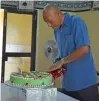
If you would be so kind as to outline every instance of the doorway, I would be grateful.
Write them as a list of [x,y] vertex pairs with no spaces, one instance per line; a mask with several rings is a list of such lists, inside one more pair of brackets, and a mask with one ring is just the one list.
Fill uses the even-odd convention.
[[12,72],[17,72],[18,68],[21,68],[22,71],[33,71],[35,70],[35,66],[36,48],[36,36],[37,20],[37,11],[35,10],[32,12],[26,12],[14,10],[9,9],[11,10],[4,9],[4,19],[3,34],[3,38],[2,61],[2,73],[1,77],[2,83],[8,80],[9,80],[11,71]]

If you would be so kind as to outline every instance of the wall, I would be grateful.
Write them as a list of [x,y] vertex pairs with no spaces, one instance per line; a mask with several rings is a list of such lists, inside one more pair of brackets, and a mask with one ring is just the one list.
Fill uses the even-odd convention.
[[38,51],[37,49],[38,53],[37,51],[38,55],[37,53],[38,57],[37,62],[38,67],[37,67],[39,71],[44,71],[42,70],[46,71],[51,63],[51,61],[47,61],[49,60],[45,57],[44,52],[44,45],[47,41],[51,39],[54,40],[53,29],[47,26],[47,24],[43,21],[42,12],[43,11],[39,11],[38,26],[39,30],[38,28],[38,40],[37,38],[38,42],[37,40]]
[[85,21],[87,25],[89,33],[90,40],[91,42],[91,46],[93,54],[96,67],[96,68],[99,73],[99,64],[98,59],[99,61],[99,55],[98,50],[99,52],[99,11],[86,11],[88,12],[84,12],[76,13],[76,14],[82,17]]
[[[38,48],[37,53],[37,57],[38,55],[37,60],[37,67],[36,67],[38,71],[47,71],[48,69],[51,65],[52,64],[51,61],[50,61],[45,57],[44,52],[44,47],[45,43],[49,40],[54,40],[54,36],[53,29],[49,27],[48,26],[44,21],[42,15],[42,10],[39,10],[38,15],[39,13],[38,22],[38,31],[37,35],[38,33],[37,37],[38,35],[37,40],[37,50]],[[60,77],[57,81],[56,79],[56,82],[57,86],[56,84],[57,87],[61,85],[61,79]]]
[[[37,53],[38,57],[37,62],[37,67],[39,71],[45,71],[51,66],[51,62],[45,57],[44,53],[44,49],[43,47],[46,41],[49,40],[54,39],[53,30],[47,26],[47,25],[43,20],[42,14],[42,10],[39,10],[39,19],[38,28],[39,26],[38,35],[38,42],[37,40],[38,44],[37,42],[38,49]],[[98,28],[99,24],[99,12],[97,11],[98,12],[94,11],[95,12],[89,11],[85,11],[87,12],[79,12],[73,13],[73,14],[81,16],[85,21],[88,27],[90,40],[91,42],[91,46],[94,57],[96,67],[99,72],[99,61],[98,63],[99,56],[98,51],[99,47],[98,42],[99,44],[99,26]],[[56,80],[56,85],[57,87],[61,87],[61,82],[62,78],[58,78],[60,79]]]
[[3,23],[4,11],[3,9],[0,9],[0,83],[1,81],[1,68],[2,56],[2,43],[3,39],[2,41],[3,35]]

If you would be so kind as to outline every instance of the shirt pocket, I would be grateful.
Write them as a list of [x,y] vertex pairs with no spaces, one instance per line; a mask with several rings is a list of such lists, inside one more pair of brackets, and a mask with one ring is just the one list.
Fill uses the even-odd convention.
[[65,46],[68,53],[68,55],[72,52],[73,52],[75,47],[73,35],[71,34],[67,35],[65,37]]
[[66,35],[65,38],[67,43],[69,44],[73,44],[74,40],[73,39],[73,35],[69,34],[70,35]]

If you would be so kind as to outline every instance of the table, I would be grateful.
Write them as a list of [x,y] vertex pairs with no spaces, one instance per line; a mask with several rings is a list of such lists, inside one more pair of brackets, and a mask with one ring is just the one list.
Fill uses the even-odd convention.
[[[3,82],[1,85],[0,83],[1,89],[1,101],[8,101],[10,100],[6,98],[11,94],[9,94],[9,90],[8,86],[6,86]],[[55,101],[79,101],[75,99],[66,95],[62,93],[57,91],[57,100]],[[13,99],[9,101],[25,101],[25,99],[21,100],[23,99],[19,99],[17,100],[13,98]],[[32,101],[33,101],[33,100],[32,99]]]

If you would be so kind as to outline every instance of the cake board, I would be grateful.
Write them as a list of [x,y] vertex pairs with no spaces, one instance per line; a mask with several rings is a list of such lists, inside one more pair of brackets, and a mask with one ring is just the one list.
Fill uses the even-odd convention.
[[21,86],[12,84],[10,81],[6,81],[8,82],[5,82],[6,86],[10,87],[9,88],[9,93],[10,91],[9,95],[10,93],[9,97],[9,101],[56,101],[57,93],[57,89],[54,84],[55,83],[53,83],[48,86],[37,87],[33,87]]

